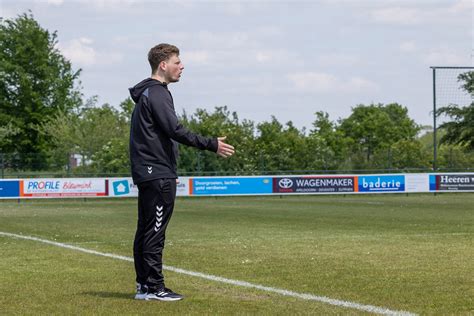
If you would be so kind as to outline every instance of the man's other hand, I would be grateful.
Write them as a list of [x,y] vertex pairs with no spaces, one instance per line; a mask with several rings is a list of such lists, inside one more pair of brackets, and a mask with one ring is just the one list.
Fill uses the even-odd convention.
[[222,137],[218,137],[218,148],[216,153],[220,156],[226,158],[232,156],[234,153],[234,147],[231,145],[224,142],[224,141],[226,138],[226,136]]

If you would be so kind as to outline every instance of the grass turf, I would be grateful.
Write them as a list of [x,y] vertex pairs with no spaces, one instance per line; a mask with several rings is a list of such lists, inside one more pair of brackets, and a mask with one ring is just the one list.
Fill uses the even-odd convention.
[[[166,265],[288,290],[423,314],[469,314],[473,312],[474,283],[473,279],[474,263],[474,194],[412,195],[312,196],[209,198],[181,198],[177,200],[175,213],[168,229],[164,260]],[[0,305],[4,314],[144,314],[156,312],[173,314],[365,314],[358,311],[317,302],[285,297],[272,293],[229,285],[165,271],[168,286],[187,297],[184,301],[172,303],[133,301],[134,273],[132,263],[73,251],[35,242],[0,236],[1,260]],[[0,201],[0,231],[37,237],[104,252],[130,256],[136,220],[136,199],[96,199],[92,200],[54,200]]]

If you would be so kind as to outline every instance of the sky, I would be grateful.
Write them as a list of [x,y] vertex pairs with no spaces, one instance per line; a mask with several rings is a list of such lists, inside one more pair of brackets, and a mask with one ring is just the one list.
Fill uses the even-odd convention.
[[[409,116],[418,124],[432,125],[433,89],[431,66],[474,66],[474,31],[473,0],[312,0],[203,1],[199,0],[154,1],[136,0],[0,0],[0,13],[3,18],[11,19],[29,10],[42,27],[58,33],[57,48],[71,61],[74,69],[83,69],[80,78],[84,98],[98,96],[98,104],[108,103],[116,107],[128,97],[128,88],[150,75],[150,68],[147,59],[149,49],[159,43],[169,43],[177,46],[185,68],[180,81],[170,85],[177,113],[193,114],[198,107],[213,111],[216,106],[226,106],[237,113],[240,120],[247,119],[257,123],[270,120],[273,115],[283,124],[291,120],[296,127],[310,129],[318,111],[327,112],[333,121],[350,116],[352,107],[361,104],[387,104],[395,102],[407,107]],[[437,70],[438,101],[445,97],[458,103],[467,103],[468,96],[457,93],[456,73]]]

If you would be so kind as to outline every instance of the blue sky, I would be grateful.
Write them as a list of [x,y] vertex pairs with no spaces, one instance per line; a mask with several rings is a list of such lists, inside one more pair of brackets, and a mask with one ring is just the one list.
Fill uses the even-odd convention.
[[[230,110],[238,113],[240,119],[250,119],[256,122],[269,121],[274,114],[280,122],[292,121],[297,127],[310,129],[316,111],[328,112],[333,121],[351,114],[351,107],[360,104],[397,102],[409,108],[409,115],[419,124],[432,124],[432,72],[429,66],[473,66],[473,2],[469,0],[423,0],[401,1],[382,0],[256,1],[199,1],[77,0],[73,1],[53,0],[33,1],[13,0],[1,0],[1,17],[10,18],[29,10],[44,28],[58,32],[58,47],[67,58],[71,60],[75,69],[82,68],[81,81],[85,97],[99,96],[99,104],[106,103],[117,105],[128,96],[128,88],[151,74],[146,56],[150,47],[162,42],[172,43],[180,48],[185,68],[180,82],[171,86],[177,112],[193,113],[197,107],[212,110],[216,106],[227,105]],[[460,102],[465,102],[467,98],[461,97]]]

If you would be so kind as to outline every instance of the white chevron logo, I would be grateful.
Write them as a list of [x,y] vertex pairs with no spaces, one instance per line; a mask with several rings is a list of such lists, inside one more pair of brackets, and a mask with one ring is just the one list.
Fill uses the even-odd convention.
[[163,206],[161,206],[161,208],[158,206],[156,206],[157,212],[156,210],[156,214],[159,218],[160,217],[163,215],[162,208],[163,210]]
[[160,222],[158,226],[158,223],[157,223],[154,228],[155,232],[158,232],[160,228],[161,224]]
[[162,212],[164,206],[156,206],[157,211],[156,212],[156,223],[154,228],[155,232],[158,232],[162,224],[163,212],[163,210]]
[[148,167],[148,173],[151,174],[152,172],[152,166],[148,166],[147,169]]

